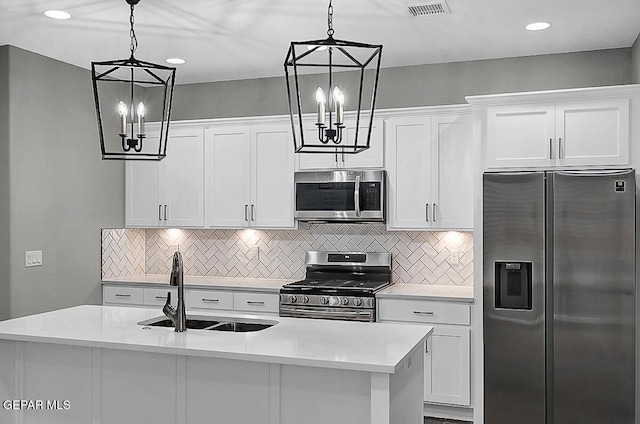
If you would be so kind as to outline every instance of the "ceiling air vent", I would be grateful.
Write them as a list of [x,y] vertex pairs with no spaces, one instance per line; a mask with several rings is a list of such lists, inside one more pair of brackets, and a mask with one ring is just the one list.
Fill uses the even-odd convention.
[[418,5],[406,6],[410,14],[415,17],[423,16],[451,14],[451,12],[445,0]]

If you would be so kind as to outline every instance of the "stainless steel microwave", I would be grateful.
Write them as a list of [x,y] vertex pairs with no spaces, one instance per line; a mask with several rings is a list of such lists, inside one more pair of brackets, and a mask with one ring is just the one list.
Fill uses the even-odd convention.
[[294,176],[295,190],[295,218],[300,221],[351,222],[384,222],[386,205],[386,174],[384,170],[333,170],[329,171],[306,171],[296,172]]

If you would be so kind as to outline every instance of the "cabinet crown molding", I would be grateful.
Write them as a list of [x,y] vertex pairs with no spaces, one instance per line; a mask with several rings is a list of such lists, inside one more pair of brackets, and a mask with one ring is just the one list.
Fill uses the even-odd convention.
[[529,103],[566,101],[590,99],[620,98],[623,97],[640,97],[640,84],[625,85],[568,89],[538,91],[471,96],[464,97],[472,107],[479,107],[514,104]]

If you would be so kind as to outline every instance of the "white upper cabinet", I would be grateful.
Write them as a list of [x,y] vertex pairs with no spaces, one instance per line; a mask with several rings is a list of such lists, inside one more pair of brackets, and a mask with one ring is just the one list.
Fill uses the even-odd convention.
[[161,161],[127,161],[126,166],[126,187],[125,226],[130,227],[200,227],[204,225],[204,202],[203,179],[204,166],[203,155],[203,130],[196,128],[184,128],[171,126],[170,130],[166,158]]
[[221,228],[293,228],[295,224],[293,217],[293,189],[294,157],[290,126],[283,124],[212,126],[205,130],[206,181],[205,185],[206,199],[206,226]]
[[206,225],[233,228],[241,228],[249,225],[251,197],[250,171],[251,165],[251,136],[249,128],[245,126],[221,127],[216,127],[205,129],[205,161]]
[[618,86],[583,89],[470,97],[466,99],[473,105],[487,111],[478,113],[484,120],[486,131],[483,136],[483,144],[486,148],[486,168],[535,168],[609,166],[628,166],[630,162],[630,99],[638,94],[638,86]]
[[472,141],[472,126],[469,114],[439,114],[426,112],[422,115],[391,118],[385,121],[385,134],[388,183],[388,214],[387,227],[391,230],[469,230],[473,228],[472,161],[471,153]]
[[[370,145],[369,149],[356,154],[343,153],[343,149],[339,147],[329,150],[329,153],[298,153],[300,170],[354,168],[382,168],[384,165],[384,135],[382,119],[374,118],[370,141]],[[353,144],[355,136],[356,125],[354,118],[347,118],[345,122],[346,127],[344,137]],[[313,140],[317,139],[318,135],[317,127],[313,125],[313,122],[309,121],[305,126],[305,141],[308,137]],[[360,119],[358,138],[360,140],[366,140],[368,128],[369,120],[363,117]]]

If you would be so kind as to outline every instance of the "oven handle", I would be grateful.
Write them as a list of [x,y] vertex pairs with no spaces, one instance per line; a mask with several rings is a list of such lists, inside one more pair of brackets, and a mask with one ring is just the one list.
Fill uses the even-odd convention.
[[359,197],[360,189],[360,183],[361,177],[356,175],[355,182],[354,198],[355,210],[356,216],[359,217],[361,216],[360,203]]

